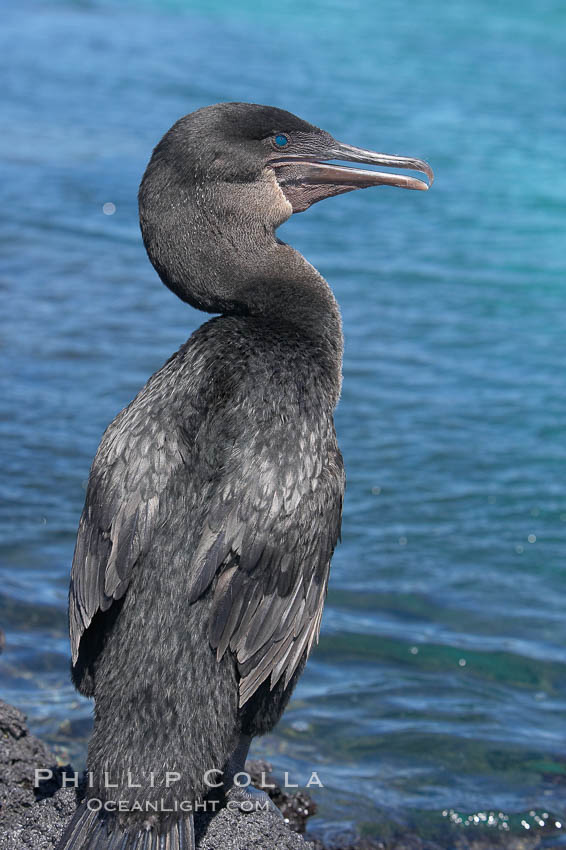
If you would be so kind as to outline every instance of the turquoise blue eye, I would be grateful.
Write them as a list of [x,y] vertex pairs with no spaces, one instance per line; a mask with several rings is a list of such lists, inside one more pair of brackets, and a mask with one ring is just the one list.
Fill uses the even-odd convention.
[[275,136],[275,143],[277,146],[282,147],[286,146],[289,142],[289,140],[287,136],[283,134],[279,134]]

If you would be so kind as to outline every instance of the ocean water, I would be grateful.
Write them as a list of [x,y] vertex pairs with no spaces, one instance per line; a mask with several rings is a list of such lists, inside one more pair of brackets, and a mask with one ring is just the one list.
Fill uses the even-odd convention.
[[473,834],[476,822],[523,833],[556,831],[566,817],[566,586],[564,575],[566,525],[564,352],[566,340],[566,181],[565,174],[566,6],[550,1],[411,3],[407,0],[283,2],[35,2],[6,0],[0,29],[3,127],[0,135],[2,204],[0,425],[2,461],[0,620],[8,641],[0,662],[0,694],[26,711],[33,729],[55,746],[61,758],[83,764],[92,708],[70,686],[66,617],[68,575],[90,462],[104,428],[148,378],[206,317],[180,303],[162,286],[145,256],[137,225],[136,189],[154,143],[180,115],[217,100],[246,100],[286,107],[351,144],[428,159],[437,180],[429,194],[380,188],[328,200],[285,224],[279,235],[303,252],[329,280],[342,307],[346,340],[343,395],[335,420],[348,474],[342,542],[335,555],[321,639],[281,724],[253,747],[301,785],[315,769],[325,787],[316,791],[319,827],[382,835],[411,823],[437,838],[447,825]]

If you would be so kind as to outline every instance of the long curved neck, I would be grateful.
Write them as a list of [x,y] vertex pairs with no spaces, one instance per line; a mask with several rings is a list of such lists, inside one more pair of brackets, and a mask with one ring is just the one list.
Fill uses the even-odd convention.
[[[233,194],[200,195],[196,201],[193,193],[176,193],[177,202],[173,204],[162,194],[151,199],[151,204],[143,203],[143,183],[140,195],[140,221],[145,245],[150,259],[164,283],[183,300],[204,311],[229,315],[251,315],[265,318],[276,324],[289,327],[304,338],[325,362],[326,369],[332,372],[338,385],[340,381],[343,341],[339,309],[330,287],[314,267],[299,253],[275,237],[273,228],[265,224],[265,186],[260,187],[262,203],[258,202],[258,187],[252,184],[238,186],[238,204],[234,205]],[[280,210],[274,209],[276,225],[288,217],[289,208],[282,194],[278,191],[273,206],[282,205]]]

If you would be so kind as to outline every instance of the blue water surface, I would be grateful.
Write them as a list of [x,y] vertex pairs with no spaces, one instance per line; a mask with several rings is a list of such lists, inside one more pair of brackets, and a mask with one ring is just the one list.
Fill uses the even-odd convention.
[[321,641],[276,732],[253,745],[301,785],[315,769],[326,787],[316,792],[320,825],[355,824],[374,836],[412,820],[436,836],[447,821],[466,824],[493,810],[495,827],[533,832],[566,819],[566,588],[563,570],[566,532],[564,351],[566,339],[565,5],[551,0],[420,2],[389,0],[245,2],[38,2],[5,0],[0,33],[3,127],[0,135],[2,204],[0,432],[2,448],[0,619],[8,640],[0,662],[0,694],[28,712],[32,728],[56,747],[61,759],[83,764],[92,708],[70,686],[66,617],[68,575],[90,462],[105,426],[204,318],[165,290],[147,260],[138,230],[135,192],[153,145],[179,116],[214,101],[246,100],[286,107],[350,144],[426,158],[435,168],[437,180],[429,194],[381,188],[335,198],[286,223],[279,232],[321,270],[341,303],[346,339],[343,395],[335,420],[348,474],[342,544],[335,554]]

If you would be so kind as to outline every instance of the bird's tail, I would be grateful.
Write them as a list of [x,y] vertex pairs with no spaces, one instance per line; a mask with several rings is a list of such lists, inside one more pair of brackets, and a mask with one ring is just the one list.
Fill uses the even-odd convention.
[[95,811],[89,811],[84,801],[77,809],[55,850],[109,850],[195,850],[193,815],[189,814],[170,823],[166,829],[160,828],[156,825],[148,829],[137,827],[131,830],[123,829],[114,818],[111,822]]

